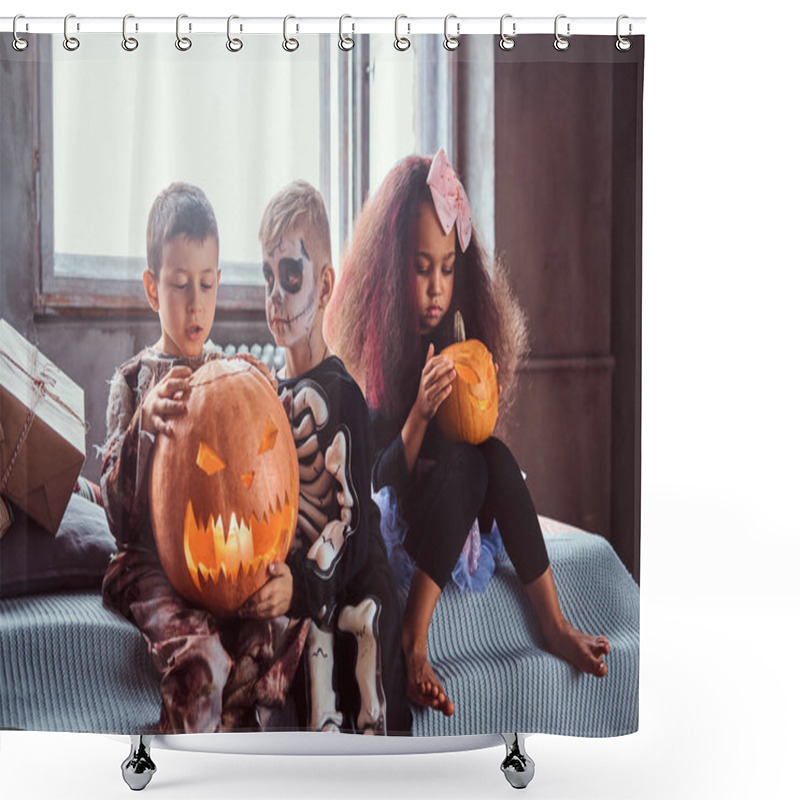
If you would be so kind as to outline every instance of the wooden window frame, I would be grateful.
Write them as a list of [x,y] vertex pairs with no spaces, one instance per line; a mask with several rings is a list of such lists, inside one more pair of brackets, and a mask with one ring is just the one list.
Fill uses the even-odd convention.
[[[33,127],[38,271],[34,295],[34,311],[38,316],[91,314],[112,316],[147,312],[149,308],[139,279],[68,277],[56,274],[54,239],[54,190],[52,37],[36,37],[32,45],[36,66],[32,89],[35,119]],[[320,62],[320,84],[328,87],[333,76],[338,82],[338,103],[335,109],[327,92],[321,92],[320,189],[329,208],[332,192],[337,192],[339,201],[339,240],[343,245],[351,235],[353,223],[367,197],[370,159],[369,147],[370,63],[369,36],[360,37],[358,57],[333,49],[330,37],[323,38]],[[422,151],[433,150],[435,144],[443,142],[452,154],[455,144],[453,132],[457,98],[455,65],[439,53],[433,38],[426,37],[416,56],[420,63],[434,63],[434,69],[419,71],[418,101],[437,108],[447,98],[448,117],[419,115],[417,135]],[[222,283],[219,288],[217,312],[222,319],[263,314],[263,300],[260,284],[234,285]],[[331,127],[334,123],[340,127],[340,145],[338,154],[331,153]],[[338,185],[332,185],[331,158],[335,155],[340,160]]]
[[[147,312],[149,308],[140,279],[127,279],[71,277],[55,274],[54,226],[55,214],[54,186],[52,37],[35,37],[32,54],[36,63],[36,73],[32,87],[35,118],[33,127],[38,270],[34,296],[34,311],[38,316],[91,314],[112,316]],[[263,315],[262,283],[232,285],[223,283],[219,287],[217,302],[217,316],[226,319]],[[329,98],[321,92],[321,145],[319,149],[321,189],[327,204],[330,200],[330,127],[333,123]],[[320,80],[325,87],[330,79],[331,59],[323,57],[320,61]],[[111,261],[124,259],[109,257]],[[220,265],[225,270],[225,262]]]

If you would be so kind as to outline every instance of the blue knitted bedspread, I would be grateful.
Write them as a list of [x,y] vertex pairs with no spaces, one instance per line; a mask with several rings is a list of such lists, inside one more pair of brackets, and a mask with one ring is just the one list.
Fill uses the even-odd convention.
[[[499,554],[496,571],[485,593],[473,594],[448,585],[436,609],[429,637],[429,657],[457,707],[451,719],[433,711],[414,709],[414,735],[452,735],[507,732],[537,732],[583,736],[610,736],[631,733],[638,728],[639,589],[605,539],[562,526],[558,532],[544,532],[564,613],[577,628],[607,635],[611,643],[608,674],[603,680],[582,674],[544,650],[538,624],[505,553]],[[103,607],[98,593],[67,593],[0,600],[0,728],[128,734],[156,730],[160,709],[157,682],[141,635],[131,624]]]
[[461,592],[450,583],[437,606],[429,635],[429,657],[457,709],[450,719],[432,710],[414,710],[414,734],[435,735],[507,732],[545,733],[595,737],[627,734],[638,730],[639,588],[604,538],[562,526],[564,533],[548,533],[545,526],[545,539],[562,607],[565,617],[580,630],[608,636],[611,645],[607,675],[602,680],[580,672],[545,650],[539,624],[505,551],[500,552],[494,574],[485,593]]

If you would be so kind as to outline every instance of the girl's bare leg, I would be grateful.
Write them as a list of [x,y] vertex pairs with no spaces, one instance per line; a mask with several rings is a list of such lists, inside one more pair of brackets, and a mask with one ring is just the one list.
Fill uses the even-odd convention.
[[548,649],[554,654],[564,659],[580,670],[602,678],[607,672],[608,666],[603,657],[610,652],[610,645],[606,636],[594,636],[577,631],[566,619],[561,610],[551,569],[549,565],[545,572],[533,582],[524,587],[538,617]]
[[428,706],[450,717],[454,712],[454,703],[449,699],[428,660],[427,647],[427,637],[434,609],[441,594],[439,587],[430,577],[417,568],[413,574],[403,621],[402,644],[406,663],[408,679],[408,697],[415,705]]

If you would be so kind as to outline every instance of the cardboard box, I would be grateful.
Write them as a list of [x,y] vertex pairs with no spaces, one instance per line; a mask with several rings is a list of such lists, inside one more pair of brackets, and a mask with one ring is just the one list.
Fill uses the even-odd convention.
[[[86,431],[84,417],[84,391],[5,321],[0,320],[0,494],[10,499],[49,531],[56,533],[85,459]],[[10,474],[8,468],[19,445]]]

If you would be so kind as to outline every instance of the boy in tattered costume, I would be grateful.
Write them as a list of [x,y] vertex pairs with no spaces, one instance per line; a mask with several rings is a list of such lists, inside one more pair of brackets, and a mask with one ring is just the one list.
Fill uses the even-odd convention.
[[295,581],[289,615],[311,618],[306,651],[306,697],[308,725],[311,730],[348,730],[376,734],[410,732],[411,718],[405,691],[405,672],[400,639],[402,612],[380,529],[379,511],[372,500],[370,482],[371,456],[368,410],[361,391],[340,360],[329,351],[322,334],[323,315],[334,286],[328,217],[320,193],[306,182],[296,181],[277,194],[266,208],[260,230],[266,293],[266,319],[277,344],[286,350],[286,364],[279,376],[279,392],[292,424],[300,467],[300,509],[298,527],[288,561]]
[[265,728],[272,713],[283,708],[305,644],[308,622],[286,618],[293,579],[286,564],[273,565],[270,578],[257,594],[258,610],[243,609],[237,618],[219,620],[203,609],[192,606],[176,593],[162,570],[150,522],[147,479],[150,455],[156,436],[171,436],[170,420],[186,412],[188,380],[194,370],[218,354],[205,343],[213,323],[220,271],[218,267],[219,238],[213,210],[202,190],[187,184],[175,183],[162,192],[151,207],[147,229],[147,268],[142,276],[148,301],[161,320],[161,339],[119,367],[112,379],[107,414],[108,436],[104,449],[101,483],[104,505],[119,551],[109,565],[103,584],[103,602],[129,619],[143,633],[160,678],[162,705],[160,733],[192,733]]

